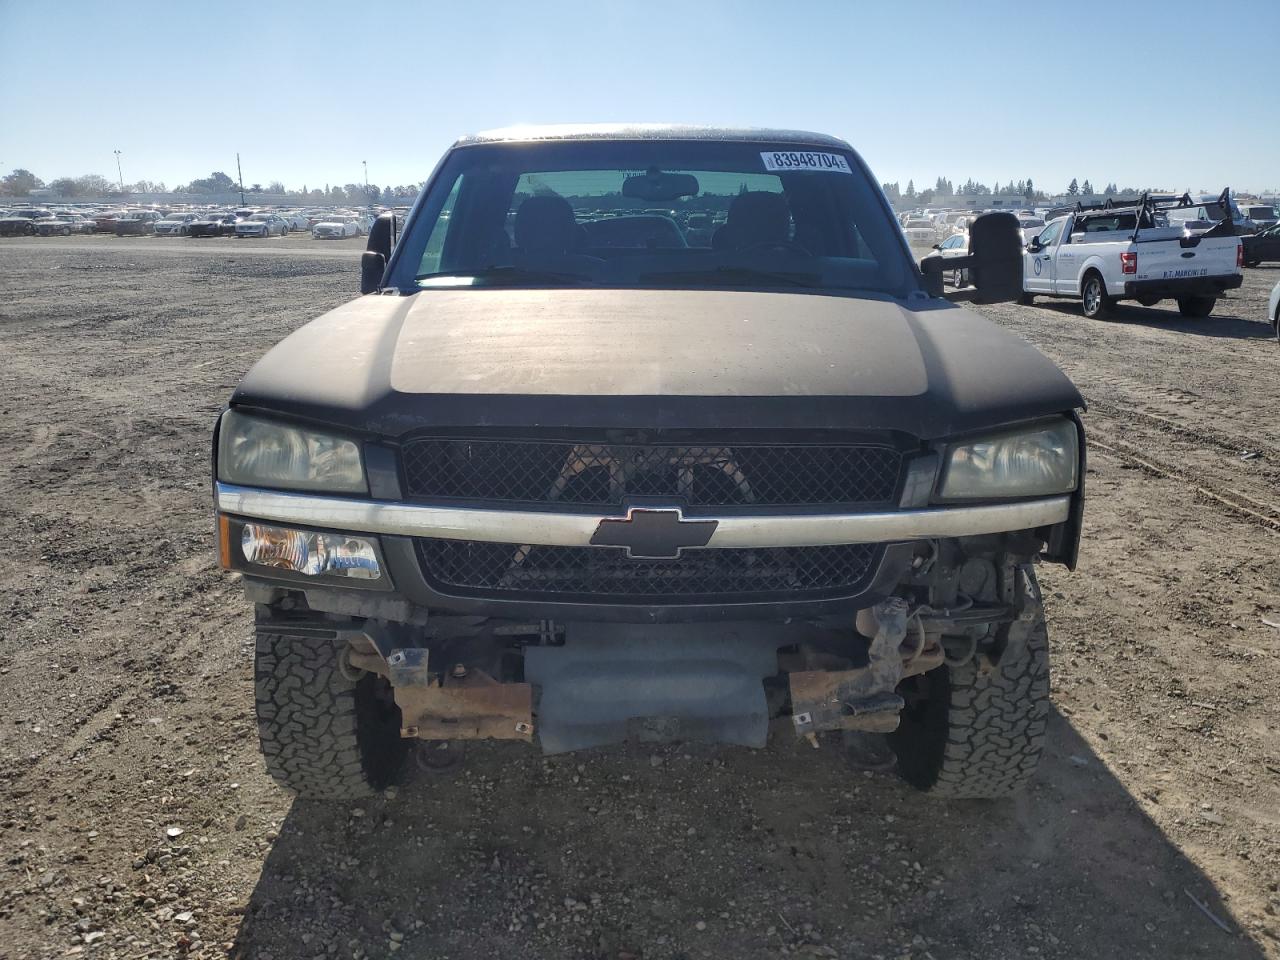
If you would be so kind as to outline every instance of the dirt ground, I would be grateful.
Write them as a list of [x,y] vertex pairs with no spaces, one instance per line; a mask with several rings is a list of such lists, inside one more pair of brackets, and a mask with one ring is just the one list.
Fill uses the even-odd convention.
[[215,570],[208,477],[210,426],[240,374],[282,335],[355,294],[358,242],[88,239],[0,240],[0,613],[0,958],[457,958],[934,958],[1280,958],[1280,352],[1264,321],[1266,296],[1280,269],[1255,269],[1212,319],[1186,322],[1167,310],[1125,307],[1112,323],[1085,321],[1073,303],[981,308],[1062,364],[1090,399],[1087,533],[1079,571],[1043,568],[1055,666],[1050,743],[1037,781],[1013,801],[942,804],[916,794],[893,777],[852,771],[837,750],[780,742],[761,752],[688,746],[639,747],[548,759],[517,745],[472,747],[464,769],[447,778],[411,770],[393,797],[352,808],[295,802],[265,777],[252,718],[250,611],[233,579]]

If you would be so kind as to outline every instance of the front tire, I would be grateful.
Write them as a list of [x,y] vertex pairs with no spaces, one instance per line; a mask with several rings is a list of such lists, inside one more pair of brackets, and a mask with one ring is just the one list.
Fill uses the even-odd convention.
[[1184,297],[1177,300],[1179,311],[1183,317],[1200,319],[1208,317],[1216,305],[1216,298],[1200,296],[1198,297]]
[[1028,782],[1038,765],[1046,732],[1049,703],[1049,667],[1047,629],[1042,614],[1029,633],[1026,644],[1015,657],[1002,656],[999,667],[984,675],[973,660],[956,667],[944,665],[905,682],[904,697],[907,701],[898,730],[888,736],[897,757],[900,775],[911,785],[936,797],[957,799],[1006,797]]
[[371,796],[391,784],[403,765],[409,742],[400,737],[400,712],[393,702],[386,680],[369,672],[352,681],[340,668],[341,640],[331,637],[259,631],[255,653],[255,696],[260,743],[268,771],[277,782],[307,799],[342,800]]
[[1084,316],[1089,319],[1107,319],[1113,311],[1114,303],[1108,294],[1101,275],[1095,272],[1091,272],[1085,277],[1082,289],[1082,306]]

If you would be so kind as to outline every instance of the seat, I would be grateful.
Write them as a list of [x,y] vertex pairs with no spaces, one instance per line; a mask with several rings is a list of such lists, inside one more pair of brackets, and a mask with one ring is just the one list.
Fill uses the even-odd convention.
[[577,223],[571,206],[567,200],[557,195],[535,195],[524,200],[517,211],[514,224],[515,245],[523,252],[536,255],[566,254],[582,247],[582,233]]
[[790,211],[785,195],[764,191],[753,191],[740,194],[734,198],[729,207],[726,223],[714,233],[711,247],[716,250],[739,251],[754,247],[786,245],[790,239]]

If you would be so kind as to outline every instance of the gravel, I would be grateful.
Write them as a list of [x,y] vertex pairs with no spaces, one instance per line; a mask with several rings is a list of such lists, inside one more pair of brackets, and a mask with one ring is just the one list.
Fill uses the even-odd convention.
[[1004,958],[1106,956],[1247,958],[1280,957],[1280,746],[1277,702],[1280,606],[1277,540],[1265,524],[1200,491],[1275,505],[1280,457],[1280,353],[1266,337],[1259,306],[1280,270],[1249,270],[1247,287],[1198,324],[1135,308],[1108,325],[1085,321],[1073,305],[981,308],[1062,362],[1089,395],[1091,450],[1086,543],[1078,572],[1043,568],[1055,672],[1047,754],[1033,786],[1010,802],[938,804],[914,793],[891,774],[851,771],[831,742],[816,750],[783,737],[763,751],[649,744],[548,759],[515,744],[476,744],[461,769],[434,776],[412,769],[394,793],[353,808],[292,801],[265,777],[252,720],[251,616],[234,579],[215,570],[207,479],[209,428],[239,375],[270,345],[314,315],[354,295],[358,246],[313,249],[304,237],[270,241],[138,241],[94,238],[0,241],[0,350],[7,378],[0,405],[0,523],[8,548],[0,573],[6,629],[0,632],[0,958],[114,957],[534,958],[620,960],[741,957]]

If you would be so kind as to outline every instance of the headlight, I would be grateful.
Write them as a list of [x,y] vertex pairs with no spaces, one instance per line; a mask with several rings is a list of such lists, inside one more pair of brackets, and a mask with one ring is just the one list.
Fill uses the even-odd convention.
[[944,498],[990,498],[1040,496],[1073,492],[1078,485],[1078,433],[1074,422],[1065,419],[1051,423],[1010,431],[953,445],[949,448],[939,493]]
[[366,485],[359,446],[351,440],[228,411],[222,417],[218,451],[218,478],[228,483],[335,492],[366,492]]

